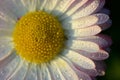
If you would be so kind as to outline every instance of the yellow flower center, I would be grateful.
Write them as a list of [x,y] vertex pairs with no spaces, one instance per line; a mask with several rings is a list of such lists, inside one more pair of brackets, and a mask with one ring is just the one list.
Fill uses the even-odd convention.
[[40,12],[31,12],[27,14],[20,18],[20,19],[16,24],[16,26],[13,32],[13,40],[15,47],[16,50],[19,55],[26,60],[33,63],[42,63],[47,62],[54,58],[58,54],[59,54],[64,46],[65,37],[64,32],[59,21],[55,17],[50,14],[47,13],[43,11],[38,11]]

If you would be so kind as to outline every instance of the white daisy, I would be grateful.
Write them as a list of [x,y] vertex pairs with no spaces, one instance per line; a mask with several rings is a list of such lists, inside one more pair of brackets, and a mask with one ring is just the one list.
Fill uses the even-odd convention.
[[104,0],[0,0],[0,80],[92,80],[97,76],[105,74],[104,70],[104,66],[102,64],[102,60],[108,58],[109,54],[104,50],[107,50],[111,44],[111,40],[107,36],[99,34],[102,30],[104,30],[110,26],[109,16],[106,14],[108,10],[104,9],[103,6],[105,2]]

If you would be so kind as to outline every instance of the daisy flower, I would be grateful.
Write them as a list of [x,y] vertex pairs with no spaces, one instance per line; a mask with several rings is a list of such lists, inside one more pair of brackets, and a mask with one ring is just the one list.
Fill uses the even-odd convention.
[[108,51],[110,44],[111,46],[111,41],[109,37],[105,35],[99,34],[102,30],[106,29],[111,25],[110,20],[108,14],[108,10],[103,7],[106,0],[0,0],[0,80],[93,80],[96,76],[100,76],[105,74],[103,59],[104,60],[109,57]]

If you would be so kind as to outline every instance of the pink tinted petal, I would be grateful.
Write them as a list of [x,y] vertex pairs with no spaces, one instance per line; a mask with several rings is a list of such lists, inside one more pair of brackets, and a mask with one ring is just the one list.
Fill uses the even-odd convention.
[[103,8],[105,4],[105,0],[100,0],[99,7],[94,11],[95,12],[93,13],[98,12],[102,9],[103,9]]
[[109,20],[108,21],[104,23],[99,25],[102,29],[102,30],[106,30],[107,29],[111,26],[112,22],[113,21]]
[[99,13],[103,13],[109,15],[110,15],[110,10],[109,10],[105,8],[101,9],[99,12]]
[[67,32],[66,33],[67,36],[70,37],[83,37],[88,36],[95,35],[101,32],[101,28],[99,26],[95,25],[96,26],[86,27],[88,28],[78,29],[70,30]]
[[94,77],[98,75],[97,70],[95,69],[85,69],[80,66],[76,64],[73,65],[77,68],[75,69],[79,69],[77,70],[81,71],[91,76],[95,76]]
[[77,69],[76,68],[76,72],[80,80],[92,80],[90,76],[88,74],[81,71]]
[[62,24],[63,24],[63,28],[66,29],[75,29],[88,27],[93,25],[102,24],[106,22],[107,20],[108,22],[109,16],[108,15],[100,13],[96,14],[95,14],[88,16],[87,16],[73,20],[69,21],[69,20],[64,21]]
[[108,52],[107,52],[103,50],[101,50],[95,53],[85,52],[87,51],[76,50],[78,53],[90,58],[94,60],[103,60],[108,58],[109,56]]
[[104,48],[110,46],[112,43],[111,38],[106,35],[98,34],[100,35],[94,36],[90,36],[84,37],[80,37],[74,38],[78,40],[89,41],[93,42],[97,44],[102,48]]
[[69,65],[77,74],[77,75],[79,78],[79,80],[91,80],[91,78],[88,74],[81,71],[77,69],[74,65],[74,63],[73,63],[68,59],[64,57],[62,57]]
[[105,63],[102,61],[94,61],[96,65],[96,69],[98,73],[99,76],[101,76],[105,75],[105,71],[106,67]]

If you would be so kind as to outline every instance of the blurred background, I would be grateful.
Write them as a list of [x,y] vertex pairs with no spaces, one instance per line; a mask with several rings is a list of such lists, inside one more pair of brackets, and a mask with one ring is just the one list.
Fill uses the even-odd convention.
[[110,57],[106,60],[105,61],[107,65],[106,73],[105,76],[101,77],[98,77],[97,80],[120,80],[120,29],[119,28],[120,26],[116,24],[113,25],[113,17],[112,13],[113,15],[112,8],[112,2],[113,4],[112,0],[106,0],[106,4],[105,7],[111,11],[110,17],[112,20],[112,24],[111,28],[110,28],[102,33],[109,35],[110,36],[111,36],[113,43],[111,47]]

